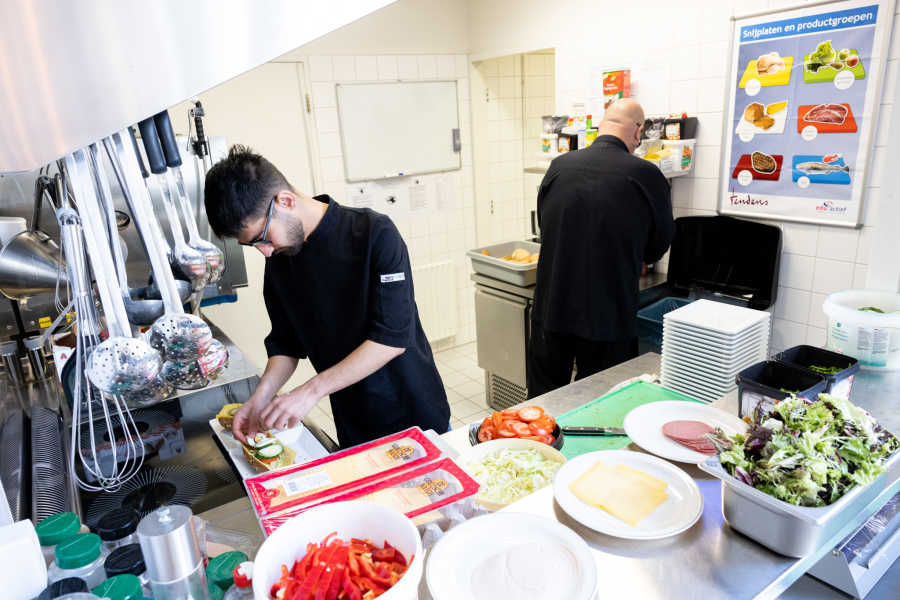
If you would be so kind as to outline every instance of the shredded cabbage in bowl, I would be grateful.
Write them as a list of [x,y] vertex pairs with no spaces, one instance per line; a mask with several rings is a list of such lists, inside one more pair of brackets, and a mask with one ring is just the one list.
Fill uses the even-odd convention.
[[561,466],[560,462],[547,458],[536,449],[513,450],[509,449],[501,449],[484,457],[479,461],[471,461],[465,465],[466,469],[480,485],[478,497],[495,503],[509,504],[551,483],[555,474]]

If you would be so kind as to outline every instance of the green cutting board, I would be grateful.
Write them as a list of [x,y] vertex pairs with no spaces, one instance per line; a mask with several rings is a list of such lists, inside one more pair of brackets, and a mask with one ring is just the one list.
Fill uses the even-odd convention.
[[[626,415],[635,407],[652,402],[665,401],[678,401],[703,402],[655,384],[639,380],[557,417],[557,422],[562,426],[622,427]],[[600,436],[566,435],[561,451],[568,459],[589,452],[600,450],[618,450],[632,443],[628,436]]]
[[[829,82],[833,81],[839,70],[826,66],[821,67],[815,72],[810,71],[805,67],[809,60],[809,53],[803,57],[803,73],[804,83],[812,83]],[[844,67],[844,69],[853,73],[855,79],[863,79],[865,76],[865,71],[862,65],[862,59],[853,67]],[[851,55],[858,55],[856,49],[850,49]]]

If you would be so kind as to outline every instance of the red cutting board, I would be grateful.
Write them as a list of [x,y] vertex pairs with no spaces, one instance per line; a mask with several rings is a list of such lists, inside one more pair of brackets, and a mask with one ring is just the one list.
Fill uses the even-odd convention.
[[855,120],[849,104],[842,103],[839,105],[846,108],[848,112],[846,119],[842,124],[834,124],[810,122],[805,120],[805,115],[812,109],[819,105],[802,105],[798,107],[798,133],[802,133],[802,130],[807,126],[811,125],[815,127],[819,133],[852,133],[857,131],[857,124]]
[[779,179],[783,161],[783,155],[772,155],[776,163],[776,168],[774,172],[770,173],[762,173],[758,172],[752,168],[751,154],[743,154],[740,158],[732,173],[732,178],[736,179],[740,171],[745,169],[751,172],[753,179],[758,180],[770,180],[774,181]]

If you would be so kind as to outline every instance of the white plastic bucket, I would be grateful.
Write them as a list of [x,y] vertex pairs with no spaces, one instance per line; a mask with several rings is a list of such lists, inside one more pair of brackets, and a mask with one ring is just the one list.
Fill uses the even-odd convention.
[[[829,319],[826,348],[859,359],[862,368],[884,370],[893,370],[900,369],[900,293],[869,290],[849,290],[830,294],[823,304],[823,309]],[[863,307],[878,307],[883,313],[860,311]]]

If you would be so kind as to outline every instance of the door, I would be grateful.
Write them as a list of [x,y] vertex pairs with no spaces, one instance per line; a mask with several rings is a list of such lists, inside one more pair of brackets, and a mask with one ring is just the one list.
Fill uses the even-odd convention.
[[[204,123],[206,135],[223,135],[229,145],[242,144],[261,154],[278,167],[294,187],[310,195],[314,194],[307,129],[304,66],[302,62],[270,62],[241,75],[199,96],[206,112]],[[243,248],[247,272],[248,287],[237,290],[238,301],[204,308],[203,315],[224,331],[256,366],[262,368],[268,358],[262,341],[271,329],[262,294],[264,257],[254,248]],[[187,134],[189,109],[193,106],[189,101],[174,107],[169,111],[177,133]],[[298,385],[315,373],[304,360],[285,389]]]

